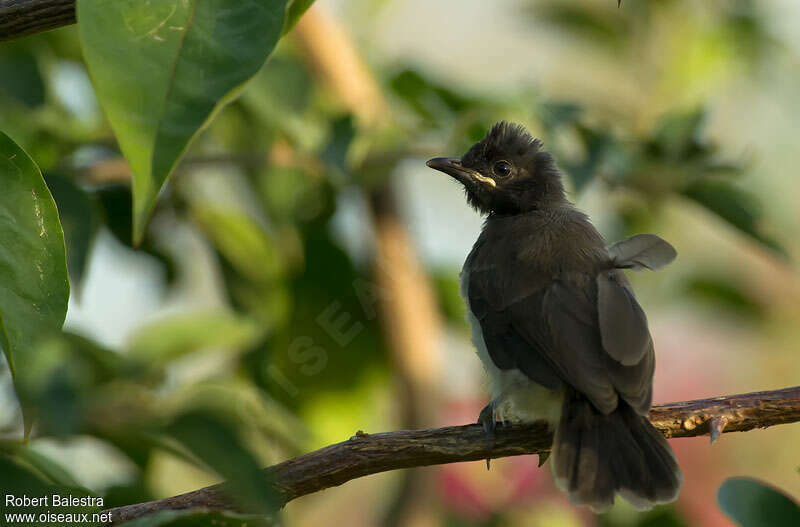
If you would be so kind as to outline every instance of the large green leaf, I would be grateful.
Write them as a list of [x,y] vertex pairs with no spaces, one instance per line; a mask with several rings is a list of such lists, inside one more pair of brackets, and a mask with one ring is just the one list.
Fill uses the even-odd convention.
[[787,527],[800,525],[800,506],[790,498],[781,492],[755,480],[747,478],[730,478],[725,481],[718,491],[718,503],[723,512],[742,527]]
[[133,172],[134,208],[134,239],[140,241],[161,188],[191,141],[223,104],[232,98],[236,90],[260,69],[280,37],[284,24],[286,0],[156,0],[148,2],[137,0],[78,0],[77,15],[84,54],[96,92]]
[[0,131],[0,222],[0,346],[4,351],[12,372],[24,366],[26,356],[37,337],[51,330],[59,330],[63,324],[66,314],[69,291],[64,238],[55,203],[38,168],[31,158],[7,136]]

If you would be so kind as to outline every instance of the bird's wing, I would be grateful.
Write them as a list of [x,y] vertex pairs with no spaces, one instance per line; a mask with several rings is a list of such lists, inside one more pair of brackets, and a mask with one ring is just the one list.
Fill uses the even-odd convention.
[[654,353],[645,317],[623,275],[614,269],[595,276],[578,273],[543,282],[537,276],[526,280],[518,274],[509,284],[498,283],[498,276],[509,276],[491,269],[485,269],[470,275],[468,293],[471,310],[479,321],[490,357],[501,370],[516,367],[537,383],[553,389],[567,385],[584,394],[601,412],[610,413],[615,409],[620,396],[642,415],[648,411],[651,403]]
[[638,271],[644,269],[656,270],[672,262],[677,257],[677,252],[673,246],[655,234],[637,234],[627,239],[611,245],[607,249],[615,268],[626,268]]

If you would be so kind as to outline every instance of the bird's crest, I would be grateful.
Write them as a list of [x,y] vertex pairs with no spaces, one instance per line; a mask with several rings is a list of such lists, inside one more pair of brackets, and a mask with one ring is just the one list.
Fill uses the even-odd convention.
[[524,126],[506,121],[501,121],[492,126],[483,139],[474,145],[464,158],[476,158],[493,159],[498,153],[521,158],[535,155],[542,149],[542,143],[539,139],[533,138]]

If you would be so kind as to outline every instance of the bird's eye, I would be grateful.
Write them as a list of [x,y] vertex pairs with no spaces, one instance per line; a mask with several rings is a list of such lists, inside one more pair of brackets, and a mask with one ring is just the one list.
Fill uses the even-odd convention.
[[509,176],[512,170],[512,166],[506,161],[499,161],[493,165],[493,170],[494,174],[499,177],[505,177]]

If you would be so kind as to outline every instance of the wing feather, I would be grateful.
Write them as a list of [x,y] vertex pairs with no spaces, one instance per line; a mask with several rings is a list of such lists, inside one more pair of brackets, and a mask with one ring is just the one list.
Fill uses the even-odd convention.
[[611,270],[599,274],[597,278],[598,293],[597,308],[602,345],[604,350],[613,358],[624,365],[629,366],[634,365],[641,361],[650,343],[650,335],[646,315],[636,300],[624,276],[616,270]]
[[[524,296],[504,294],[502,284],[493,283],[491,271],[470,276],[468,291],[470,307],[481,325],[488,352],[495,364],[501,369],[518,368],[535,382],[552,389],[565,384],[584,394],[599,411],[607,414],[616,409],[620,396],[640,414],[647,414],[652,400],[652,379],[655,361],[652,344],[644,315],[622,275],[603,278],[609,291],[604,292],[603,304],[608,311],[604,316],[606,332],[617,329],[620,324],[632,323],[637,326],[620,337],[612,336],[605,338],[613,351],[606,350],[599,308],[599,277],[586,275],[575,275],[545,283],[539,289]],[[618,302],[623,302],[625,322],[610,321],[611,315],[619,310]],[[513,298],[513,303],[504,302],[504,298]]]

